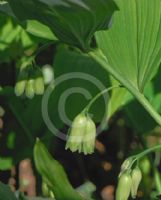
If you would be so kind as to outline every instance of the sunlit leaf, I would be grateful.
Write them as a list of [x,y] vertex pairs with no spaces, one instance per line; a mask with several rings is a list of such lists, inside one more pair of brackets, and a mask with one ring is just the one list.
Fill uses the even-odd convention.
[[[28,32],[36,36],[47,39],[52,40],[57,40],[57,39],[53,33],[50,29],[50,28],[43,24],[35,20],[29,20],[27,19],[26,21],[22,23],[19,20],[19,24]],[[0,4],[0,12],[1,12],[8,15],[9,16],[13,17],[16,21],[18,21],[17,17],[16,17],[11,8],[9,4],[7,3],[3,4]]]
[[110,30],[98,32],[96,35],[99,48],[101,48],[103,52],[106,56],[110,64],[113,68],[117,74],[119,74],[130,84],[142,92],[146,84],[152,77],[158,68],[159,64],[161,60],[161,1],[159,0],[120,0],[115,0],[120,10],[115,12],[113,19],[113,23]]

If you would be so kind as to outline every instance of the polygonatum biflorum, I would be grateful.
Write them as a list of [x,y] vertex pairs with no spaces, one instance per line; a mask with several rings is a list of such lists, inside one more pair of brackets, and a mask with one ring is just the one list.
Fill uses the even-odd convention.
[[142,174],[141,170],[137,167],[135,168],[131,171],[127,171],[122,173],[119,178],[118,185],[116,192],[116,200],[128,200],[128,199],[130,195],[130,192],[132,197],[132,198],[136,198],[139,186],[140,183],[142,178]]
[[79,153],[83,152],[85,155],[90,154],[94,152],[95,143],[96,133],[96,128],[95,124],[92,120],[87,114],[82,113],[75,117],[75,118],[72,124],[71,129],[69,132],[69,137],[67,142],[66,149],[68,149],[68,148],[73,152],[78,151]]
[[[161,124],[161,117],[154,109],[144,95],[144,89],[147,83],[154,75],[157,71],[161,60],[161,0],[114,0],[116,1],[108,0],[78,0],[80,1],[74,0],[61,1],[53,0],[48,1],[42,0],[30,0],[26,1],[20,0],[8,0],[10,7],[17,18],[20,22],[25,24],[28,19],[36,20],[41,23],[48,26],[56,35],[60,40],[68,44],[73,45],[87,51],[91,50],[90,42],[95,32],[100,31],[96,34],[96,38],[99,51],[92,51],[88,54],[98,62],[124,86],[134,95],[160,126]],[[110,28],[108,31],[109,25],[110,21]],[[114,12],[112,20],[111,17]]]
[[31,99],[35,96],[33,95],[43,95],[44,93],[44,80],[43,75],[41,71],[38,67],[34,68],[31,66],[27,66],[25,67],[21,67],[19,72],[18,79],[15,85],[15,92],[16,96],[22,96],[24,94],[30,99]]
[[[142,179],[142,172],[139,166],[140,166],[140,161],[141,161],[143,157],[147,156],[148,154],[159,150],[160,152],[161,146],[161,145],[158,145],[147,149],[140,153],[132,156],[126,159],[121,166],[121,170],[119,175],[118,184],[116,192],[116,200],[128,200],[131,193],[131,197],[134,199],[137,197],[138,189]],[[156,186],[158,183],[158,170],[156,166],[153,166],[154,170],[154,175],[157,176],[157,182],[155,179]],[[145,163],[144,166],[145,168]],[[144,172],[145,174],[145,171]]]

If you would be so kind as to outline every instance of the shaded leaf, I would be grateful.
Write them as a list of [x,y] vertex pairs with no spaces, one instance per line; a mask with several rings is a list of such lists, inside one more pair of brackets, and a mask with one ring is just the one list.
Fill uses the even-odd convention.
[[[78,113],[80,113],[95,95],[99,93],[106,88],[110,86],[110,83],[107,71],[100,67],[101,66],[90,58],[81,54],[81,53],[74,51],[70,51],[69,49],[61,48],[58,52],[55,57],[54,64],[54,68],[55,80],[58,81],[61,79],[60,83],[58,83],[52,92],[48,101],[48,109],[50,118],[54,125],[58,128],[65,123],[71,125],[66,118],[72,121]],[[104,94],[106,95],[102,96],[94,103],[89,112],[92,114],[92,118],[95,122],[99,122],[103,119],[108,101],[108,94]]]
[[61,1],[53,0],[30,0],[26,1],[20,0],[8,0],[9,3],[13,11],[16,16],[21,22],[25,22],[26,20],[31,19],[37,20],[42,23],[48,26],[56,35],[59,39],[69,44],[78,46],[85,50],[89,49],[90,45],[90,41],[95,31],[100,30],[107,29],[111,16],[116,8],[115,3],[111,0],[78,0],[80,1],[74,0],[70,0],[66,1],[62,0]]
[[17,199],[14,194],[13,191],[12,193],[10,187],[6,185],[1,182],[0,183],[0,200],[17,200]]

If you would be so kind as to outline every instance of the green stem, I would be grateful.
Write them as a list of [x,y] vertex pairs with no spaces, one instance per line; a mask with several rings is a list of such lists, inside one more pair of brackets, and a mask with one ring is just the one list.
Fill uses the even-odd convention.
[[152,152],[159,150],[161,150],[161,144],[157,145],[148,149],[147,149],[144,151],[136,155],[136,158],[137,160]]
[[153,107],[145,97],[144,95],[140,93],[138,89],[130,82],[127,80],[112,67],[109,64],[106,57],[105,57],[101,51],[92,51],[94,52],[90,52],[87,54],[91,57],[110,73],[112,75],[123,85],[131,92],[142,105],[148,112],[159,125],[161,126],[161,116],[157,113]]
[[38,48],[36,52],[32,55],[34,58],[35,59],[41,52],[42,51],[44,50],[51,45],[55,43],[53,41],[51,42],[45,43],[45,44]]
[[82,112],[88,113],[88,112],[91,107],[96,101],[96,100],[104,94],[115,88],[120,88],[120,85],[116,85],[118,86],[112,86],[108,88],[107,88],[96,95],[89,103]]
[[138,161],[143,157],[152,152],[159,150],[161,150],[161,144],[157,145],[153,147],[149,148],[138,154],[134,155],[130,157],[128,157],[132,159],[132,161],[129,167],[127,168],[130,169],[131,169],[134,163]]

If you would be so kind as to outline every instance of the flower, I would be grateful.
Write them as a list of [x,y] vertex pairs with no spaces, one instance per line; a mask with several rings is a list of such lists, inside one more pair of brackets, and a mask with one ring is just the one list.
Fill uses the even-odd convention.
[[81,113],[77,116],[76,117],[73,122],[71,128],[66,146],[66,149],[70,149],[73,152],[78,151],[79,153],[83,152],[85,155],[90,154],[94,152],[95,143],[96,133],[96,127],[94,123],[89,116],[85,116],[87,115]]
[[140,171],[139,167],[136,167],[136,168],[132,170],[132,175],[131,173],[132,179],[131,194],[132,198],[136,198],[137,193],[140,182],[141,182],[142,176],[141,169]]
[[116,192],[116,200],[127,200],[129,198],[132,184],[132,179],[130,173],[126,172],[122,174],[119,179],[118,186]]

